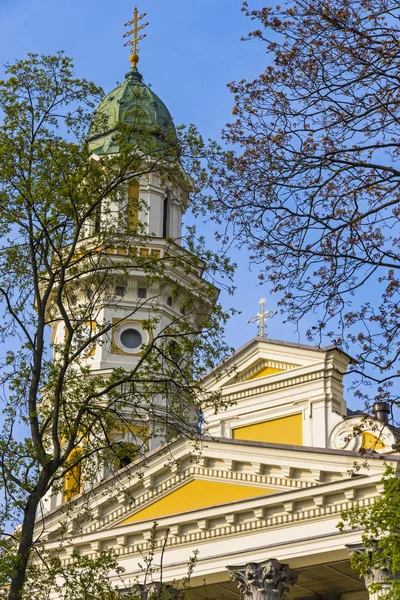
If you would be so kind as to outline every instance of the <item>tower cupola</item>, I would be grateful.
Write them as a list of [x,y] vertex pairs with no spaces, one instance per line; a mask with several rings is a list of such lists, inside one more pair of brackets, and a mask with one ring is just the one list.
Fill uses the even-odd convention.
[[178,142],[175,128],[171,114],[163,102],[143,81],[143,77],[135,66],[126,75],[124,81],[104,97],[95,112],[88,137],[89,150],[94,154],[101,155],[118,153],[120,149],[118,141],[118,131],[122,135],[127,131],[129,136],[128,143],[137,144],[139,150],[147,154],[156,154],[167,158],[171,157],[176,159],[178,152]]
[[158,96],[143,82],[143,78],[136,67],[139,61],[138,50],[138,42],[147,36],[143,31],[147,26],[149,22],[141,23],[146,14],[140,15],[135,7],[133,20],[127,22],[124,26],[133,26],[132,30],[124,34],[123,38],[131,38],[124,44],[131,47],[130,61],[131,69],[126,75],[124,81],[104,97],[94,114],[88,138],[89,151],[96,155],[113,154],[119,152],[121,139],[130,144],[136,145],[138,150],[145,155],[156,156],[166,160],[176,161],[179,157],[179,146],[176,132],[170,112]]

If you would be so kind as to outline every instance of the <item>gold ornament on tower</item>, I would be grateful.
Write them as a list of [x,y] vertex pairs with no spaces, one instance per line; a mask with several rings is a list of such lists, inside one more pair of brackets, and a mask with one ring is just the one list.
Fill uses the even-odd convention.
[[149,25],[148,21],[139,25],[139,23],[146,15],[146,13],[139,15],[137,7],[135,7],[134,12],[134,18],[126,23],[125,24],[126,27],[133,25],[133,29],[127,32],[123,36],[124,39],[132,35],[133,39],[127,41],[123,46],[131,46],[131,50],[130,59],[132,68],[136,68],[139,61],[138,50],[138,42],[145,38],[147,34],[143,33],[139,35],[139,32]]

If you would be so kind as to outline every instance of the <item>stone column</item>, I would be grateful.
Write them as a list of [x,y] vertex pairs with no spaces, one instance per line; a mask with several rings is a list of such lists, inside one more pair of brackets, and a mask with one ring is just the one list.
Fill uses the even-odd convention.
[[[368,574],[364,576],[365,585],[369,593],[369,600],[377,600],[382,599],[387,596],[391,589],[393,580],[398,578],[393,575],[389,568],[371,568]],[[347,546],[350,554],[358,554],[368,552],[361,543],[357,544],[352,544]],[[370,589],[373,584],[380,584],[381,588],[379,591],[371,591]]]
[[[372,574],[364,577],[365,582],[369,595],[369,600],[377,600],[385,598],[391,590],[391,583],[384,574],[384,570],[374,570]],[[370,589],[371,585],[378,583],[381,585],[381,589],[375,592]]]
[[242,597],[246,600],[284,600],[290,586],[296,583],[298,576],[296,572],[290,569],[287,564],[281,564],[275,559],[271,559],[258,563],[251,563],[241,566],[228,566],[227,569],[234,575],[234,580],[238,582],[238,586]]

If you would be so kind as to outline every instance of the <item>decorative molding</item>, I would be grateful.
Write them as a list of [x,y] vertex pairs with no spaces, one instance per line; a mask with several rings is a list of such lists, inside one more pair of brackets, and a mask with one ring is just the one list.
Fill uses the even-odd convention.
[[293,477],[293,473],[294,471],[293,467],[287,466],[281,466],[282,474],[283,474],[285,478],[291,479]]
[[135,512],[158,499],[166,493],[170,492],[188,480],[192,479],[196,476],[215,479],[219,481],[226,481],[242,483],[249,485],[257,484],[268,488],[273,487],[277,488],[277,492],[284,491],[291,489],[304,489],[314,487],[312,482],[267,475],[259,475],[252,473],[237,472],[229,470],[210,468],[206,468],[196,465],[194,465],[175,475],[159,485],[154,489],[149,489],[136,498],[133,506],[126,502],[126,497],[129,490],[125,490],[118,495],[118,499],[120,506],[110,514],[95,522],[82,530],[84,534],[93,532],[106,527],[110,527],[114,522],[127,518]]
[[146,490],[150,490],[152,488],[153,482],[153,478],[150,474],[149,476],[143,478],[142,481],[143,485]]
[[175,460],[177,461],[173,461],[169,466],[171,473],[175,474],[180,472],[181,465],[179,460]]
[[314,480],[318,482],[320,482],[322,478],[322,471],[318,469],[312,469],[311,472],[312,475]]
[[[116,497],[117,501],[120,505],[126,505],[127,501],[127,490],[122,490],[124,491],[119,492]],[[104,521],[104,518],[103,519]]]
[[201,519],[197,521],[197,525],[199,529],[203,531],[203,530],[207,530],[208,528],[209,523],[208,519]]
[[287,564],[283,564],[274,559],[270,559],[261,563],[249,563],[240,567],[236,567],[230,566],[226,567],[233,575],[235,581],[237,581],[241,596],[245,600],[284,600],[289,590],[289,586],[296,584],[298,577],[298,573],[290,569]]
[[176,537],[180,535],[181,530],[181,526],[179,525],[174,525],[170,527],[170,532],[172,536]]
[[[367,424],[374,419],[363,416],[356,416],[340,422],[334,426],[329,435],[329,447],[339,450],[345,450],[356,451],[360,450],[362,439],[362,432],[371,433],[380,439],[387,448],[380,450],[384,452],[391,448],[395,443],[395,438],[392,432],[387,428],[379,430],[379,423],[377,423],[377,429],[374,430]],[[361,428],[361,432],[355,436],[354,431],[354,427]],[[377,448],[376,452],[380,452]]]
[[260,358],[251,366],[246,369],[246,368],[239,374],[229,380],[224,386],[239,383],[246,381],[253,375],[267,368],[273,368],[278,369],[282,372],[303,366],[303,365],[278,361],[267,359]]
[[117,539],[117,545],[121,547],[125,547],[127,544],[128,537],[126,534],[124,535],[117,536],[116,541]]
[[77,531],[78,527],[78,521],[76,518],[72,518],[68,521],[67,526],[67,530],[68,534],[72,535]]
[[[354,503],[352,502],[339,502],[335,504],[290,513],[282,514],[281,510],[282,504],[277,503],[274,507],[268,507],[269,511],[273,508],[277,509],[277,515],[270,514],[259,519],[223,526],[214,527],[214,528],[181,535],[179,531],[175,536],[170,536],[165,543],[164,536],[154,542],[155,548],[161,550],[164,546],[182,546],[220,538],[228,538],[228,537],[276,528],[280,528],[284,525],[296,524],[301,522],[330,517],[334,517],[339,518],[342,511],[350,509]],[[117,546],[114,551],[118,555],[139,555],[147,552],[151,550],[150,537],[150,530],[144,532],[146,539],[142,542],[133,544],[125,547]],[[368,507],[373,504],[375,497],[361,499],[356,502],[359,507]]]
[[237,519],[237,514],[235,513],[230,513],[225,516],[226,522],[230,525],[232,525],[236,523]]
[[71,558],[73,553],[75,549],[74,545],[71,543],[64,548],[66,553],[69,558]]
[[103,543],[99,540],[95,541],[90,543],[91,549],[93,552],[98,553],[101,551],[102,544]]
[[255,474],[260,475],[262,474],[263,466],[265,466],[261,463],[257,463],[259,462],[255,463],[251,463],[252,468]]
[[293,513],[294,511],[295,506],[295,502],[293,501],[289,501],[283,503],[284,508],[287,513]]
[[344,493],[347,500],[351,501],[355,500],[356,496],[356,489],[352,488],[348,488],[350,489],[344,490]]
[[96,520],[100,520],[102,515],[102,511],[101,506],[100,507],[99,505],[92,508],[91,507],[91,511],[92,517]]
[[[262,384],[257,383],[257,379],[246,381],[246,384],[250,384],[243,390],[224,394],[224,400],[230,402],[234,402],[257,395],[265,394],[287,388],[326,378],[326,369],[321,368],[318,370],[313,372],[291,377],[278,381]],[[333,370],[330,376],[334,379],[342,382],[342,375]],[[251,386],[252,382],[255,385]]]

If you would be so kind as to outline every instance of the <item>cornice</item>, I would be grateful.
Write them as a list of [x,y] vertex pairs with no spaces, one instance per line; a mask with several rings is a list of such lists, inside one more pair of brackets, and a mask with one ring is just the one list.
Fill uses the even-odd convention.
[[204,375],[202,381],[207,389],[219,380],[227,366],[234,365],[240,370],[248,359],[258,355],[263,356],[269,352],[274,354],[271,359],[279,357],[279,360],[289,362],[297,362],[297,359],[301,356],[306,360],[306,364],[313,364],[320,361],[323,354],[325,361],[329,357],[344,363],[344,370],[351,358],[349,355],[332,345],[324,347],[320,347],[303,344],[299,344],[266,338],[255,337],[249,341],[237,350],[225,361],[223,366],[218,366]]
[[[324,379],[328,375],[337,381],[342,383],[343,375],[331,367],[327,368],[320,364],[303,367],[298,367],[279,373],[261,378],[233,384],[221,389],[222,394],[225,400],[229,402],[234,402],[254,396],[258,395],[267,394],[286,389],[290,387],[307,384],[311,382]],[[308,372],[298,373],[302,370],[307,370]]]
[[260,357],[252,366],[245,368],[224,385],[229,386],[239,383],[246,382],[246,384],[253,382],[250,378],[255,374],[261,370],[265,368],[274,368],[284,372],[285,371],[300,367],[301,365],[296,364],[281,360],[274,360]]
[[[191,466],[180,473],[173,476],[155,488],[149,490],[135,498],[134,508],[121,496],[122,505],[116,510],[109,515],[88,527],[83,529],[83,533],[87,533],[110,527],[116,522],[135,514],[139,510],[152,503],[162,498],[182,485],[196,478],[222,482],[239,483],[264,488],[276,488],[277,493],[286,489],[302,489],[312,487],[316,483],[281,477],[230,471],[232,470],[215,469],[198,466]],[[129,495],[129,490],[126,490],[125,494]],[[151,480],[146,484],[151,485]]]
[[[272,467],[280,469],[283,489],[307,487],[317,484],[323,484],[324,473],[333,473],[345,480],[348,471],[361,456],[353,451],[288,445],[264,442],[258,442],[219,438],[204,437],[202,455],[197,459],[204,464],[195,465],[185,469],[207,468],[208,473],[221,473],[221,481],[233,481],[250,483],[262,481],[262,485],[271,486],[272,482],[262,472],[264,468]],[[160,474],[166,473],[167,480],[157,486],[159,497],[174,485],[178,485],[177,480],[181,481],[180,464],[193,456],[193,446],[189,440],[178,439],[148,453],[146,458],[132,464],[119,474],[117,486],[114,477],[104,480],[86,496],[80,494],[72,502],[50,512],[41,515],[38,519],[38,527],[42,528],[44,524],[48,532],[55,533],[67,513],[74,520],[89,508],[94,514],[101,516],[106,505],[114,499],[119,499],[120,506],[113,512],[120,514],[121,518],[126,514],[123,503],[124,490],[134,494],[135,487],[140,497],[150,499],[151,487]],[[370,464],[369,477],[378,474],[380,478],[384,469],[382,458],[372,456],[369,460]],[[252,469],[252,473],[235,472],[236,464],[241,462],[248,464]],[[309,470],[309,477],[292,479],[293,469]],[[209,469],[208,460],[224,461],[223,468]],[[387,457],[388,462],[399,462],[400,457]],[[261,480],[253,480],[252,477],[265,477]],[[227,479],[230,477],[239,477],[243,479]],[[302,486],[298,487],[298,481],[303,481]],[[175,460],[170,462],[172,454]],[[297,483],[287,484],[292,480]],[[146,492],[142,489],[147,486]],[[109,519],[108,524],[113,524]]]
[[[380,479],[376,476],[372,482],[368,476],[359,479],[320,486],[316,489],[306,489],[239,501],[227,511],[226,507],[220,507],[225,517],[226,524],[213,526],[213,508],[190,512],[199,514],[181,515],[159,518],[158,523],[159,540],[151,540],[150,529],[154,523],[137,523],[109,530],[103,530],[100,538],[95,534],[82,534],[70,539],[70,553],[76,548],[90,545],[92,551],[88,553],[93,558],[101,549],[102,539],[115,539],[114,549],[119,558],[131,555],[146,554],[151,548],[160,549],[166,544],[166,548],[197,544],[257,533],[261,531],[273,530],[319,520],[337,519],[343,510],[347,510],[356,504],[361,508],[371,506],[380,491]],[[198,531],[182,534],[180,530],[184,523],[175,518],[175,525],[170,525],[173,517],[186,517],[186,521],[197,522]],[[313,506],[306,509],[297,509],[296,504],[308,497],[313,499]],[[243,522],[236,522],[239,514],[244,512],[254,515]],[[58,549],[57,541],[48,544],[49,549]],[[129,544],[128,540],[130,536],[142,539]],[[165,543],[164,536],[166,529],[170,529],[170,534]],[[368,498],[359,496],[363,490],[369,492]],[[341,490],[343,495],[338,499],[337,492]],[[322,527],[321,536],[325,535]]]

